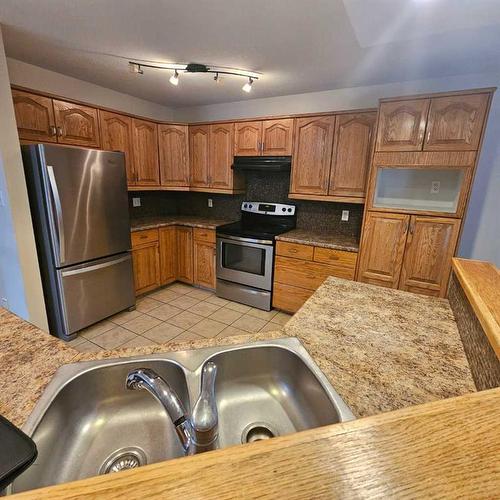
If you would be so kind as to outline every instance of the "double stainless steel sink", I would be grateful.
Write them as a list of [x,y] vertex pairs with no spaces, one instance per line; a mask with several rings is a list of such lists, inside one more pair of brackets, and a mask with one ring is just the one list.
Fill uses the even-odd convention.
[[160,403],[145,391],[128,391],[125,386],[126,375],[135,368],[150,368],[164,378],[176,392],[187,410],[191,409],[199,393],[201,372],[206,362],[213,361],[217,366],[216,401],[219,418],[218,448],[266,439],[320,426],[355,419],[352,413],[297,339],[289,338],[240,345],[71,364],[61,367],[47,387],[23,429],[36,442],[39,454],[35,463],[13,483],[12,491],[17,492],[74,480],[179,457],[184,455],[173,425]]

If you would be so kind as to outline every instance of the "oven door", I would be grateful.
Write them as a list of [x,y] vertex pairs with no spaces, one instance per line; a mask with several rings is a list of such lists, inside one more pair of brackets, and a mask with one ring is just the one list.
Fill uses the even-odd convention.
[[274,248],[272,244],[264,244],[257,241],[250,240],[233,237],[217,237],[217,278],[270,291],[272,288],[272,282],[273,260]]

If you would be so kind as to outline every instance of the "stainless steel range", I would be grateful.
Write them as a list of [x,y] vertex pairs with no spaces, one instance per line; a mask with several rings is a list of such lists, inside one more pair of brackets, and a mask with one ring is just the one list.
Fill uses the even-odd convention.
[[217,296],[239,302],[265,310],[271,310],[272,291],[275,245],[275,237],[294,228],[296,224],[295,206],[282,204],[248,201],[244,201],[241,208],[241,221],[217,227],[217,265],[216,272],[217,276],[216,291]]

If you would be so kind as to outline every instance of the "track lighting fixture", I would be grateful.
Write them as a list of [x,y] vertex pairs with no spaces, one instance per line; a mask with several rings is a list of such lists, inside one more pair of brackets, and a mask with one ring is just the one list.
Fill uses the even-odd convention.
[[260,73],[253,72],[239,69],[223,67],[210,67],[203,64],[194,63],[184,64],[168,64],[145,62],[141,62],[129,61],[130,71],[137,74],[143,74],[143,68],[150,68],[164,70],[174,70],[174,74],[169,78],[170,84],[177,86],[179,82],[179,72],[192,73],[210,73],[214,74],[214,82],[219,83],[222,81],[220,75],[227,75],[240,76],[248,79],[241,89],[247,93],[251,91],[254,80],[258,80],[261,75]]

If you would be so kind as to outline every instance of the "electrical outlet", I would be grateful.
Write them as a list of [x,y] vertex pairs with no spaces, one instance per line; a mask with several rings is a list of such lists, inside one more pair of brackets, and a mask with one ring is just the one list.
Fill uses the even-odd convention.
[[0,191],[0,207],[4,207],[6,206],[5,197],[3,191]]
[[342,214],[341,219],[343,221],[348,221],[349,219],[349,210],[342,210]]
[[0,299],[0,303],[3,308],[7,308],[8,306],[8,302],[7,298],[3,297]]
[[435,194],[439,193],[440,189],[440,181],[432,181],[431,186],[430,194]]
[[209,208],[213,208],[213,200],[210,198],[208,198],[208,206]]
[[141,205],[141,201],[140,197],[132,197],[133,207],[140,207]]

